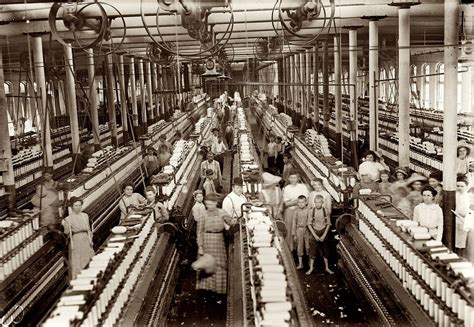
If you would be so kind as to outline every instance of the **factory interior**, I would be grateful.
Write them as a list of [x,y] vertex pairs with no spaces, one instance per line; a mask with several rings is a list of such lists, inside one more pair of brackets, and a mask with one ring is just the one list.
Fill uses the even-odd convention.
[[67,0],[0,0],[0,90],[0,325],[5,326],[304,326],[413,326],[474,327],[474,89],[474,2],[468,0]]

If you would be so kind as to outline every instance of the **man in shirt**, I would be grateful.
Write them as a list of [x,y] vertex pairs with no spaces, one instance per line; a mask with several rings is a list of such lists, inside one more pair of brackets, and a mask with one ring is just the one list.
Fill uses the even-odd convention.
[[214,161],[214,155],[211,151],[207,151],[207,160],[203,161],[201,164],[201,179],[204,180],[206,179],[208,169],[213,171],[213,173],[211,177],[214,182],[216,190],[219,192],[221,188],[222,184],[222,177],[220,165],[215,159]]
[[217,140],[216,142],[211,145],[211,151],[214,155],[216,160],[219,162],[221,171],[222,172],[224,161],[224,154],[227,149],[226,145],[224,143],[221,135],[218,135]]
[[242,204],[249,202],[243,193],[243,181],[241,177],[237,177],[233,179],[232,192],[227,195],[224,199],[222,204],[222,208],[234,221],[242,215]]

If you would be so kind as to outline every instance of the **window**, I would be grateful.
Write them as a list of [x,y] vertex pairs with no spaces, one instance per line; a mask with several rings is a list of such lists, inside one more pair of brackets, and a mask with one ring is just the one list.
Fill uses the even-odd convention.
[[386,72],[384,68],[382,68],[379,73],[379,78],[380,82],[379,87],[379,99],[386,102],[387,101],[388,89],[388,81],[386,81],[387,77]]
[[391,80],[387,82],[389,86],[388,89],[388,93],[387,95],[388,103],[394,104],[396,103],[398,94],[397,89],[396,80],[397,76],[395,68],[396,67],[390,66],[389,70],[389,74],[388,78]]
[[430,98],[429,90],[430,78],[429,73],[430,75],[430,67],[427,63],[421,67],[425,76],[422,78],[424,79],[422,95],[423,107],[428,108],[429,108],[430,104]]
[[436,69],[436,73],[439,74],[435,80],[437,80],[437,86],[436,92],[437,96],[436,103],[436,107],[440,110],[444,110],[444,64],[439,63]]
[[[418,83],[417,78],[410,78],[410,93],[411,91],[410,98],[410,104],[413,105],[421,105],[420,98],[420,86]],[[416,65],[411,65],[410,68],[410,77],[418,75],[417,74],[417,69]]]
[[5,83],[4,81],[4,86],[5,94],[8,95],[12,94],[13,92],[13,87],[11,82],[6,81]]

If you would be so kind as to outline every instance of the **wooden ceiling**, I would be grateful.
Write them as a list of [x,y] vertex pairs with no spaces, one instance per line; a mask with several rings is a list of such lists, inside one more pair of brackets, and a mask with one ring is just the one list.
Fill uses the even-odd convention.
[[[120,49],[132,55],[146,55],[146,48],[152,41],[142,23],[141,10],[145,18],[145,22],[154,36],[158,40],[157,20],[162,38],[166,41],[177,44],[181,54],[194,54],[201,49],[200,42],[190,37],[187,30],[182,25],[181,15],[160,10],[157,18],[158,0],[113,0],[105,2],[116,7],[123,17],[123,21],[112,7],[104,5],[108,17],[112,18],[111,33],[114,44],[123,43]],[[358,27],[358,44],[361,52],[368,49],[368,16],[377,16],[383,19],[378,20],[381,50],[395,52],[398,34],[398,7],[390,5],[392,0],[334,0],[335,6],[333,28],[323,30],[317,40],[330,39],[329,48],[332,48],[332,36],[336,34],[341,36],[342,50],[348,49],[348,27]],[[60,52],[62,47],[52,36],[48,18],[52,2],[13,1],[3,0],[0,4],[0,44],[3,49],[5,63],[11,64],[19,61],[21,53],[26,53],[31,46],[27,34],[42,33],[45,51]],[[233,61],[241,61],[254,57],[254,46],[256,38],[277,36],[274,27],[282,34],[282,28],[278,20],[278,8],[295,10],[308,1],[301,0],[257,0],[233,0],[231,4],[234,22],[227,49],[232,45],[234,54]],[[443,45],[444,19],[444,0],[421,0],[420,4],[411,7],[411,36],[412,54],[418,54],[440,50]],[[312,46],[315,42],[307,44],[309,40],[320,31],[325,21],[322,14],[312,21],[304,21],[300,33],[307,37],[303,39],[287,34],[283,38],[292,44],[283,47],[282,53],[296,52]],[[208,21],[216,33],[216,38],[220,39],[228,27],[231,19],[230,6],[221,6],[212,8]],[[472,39],[474,9],[473,5],[460,5],[460,14],[464,19],[463,32]],[[331,9],[330,0],[323,0],[327,24]],[[90,5],[88,15],[101,15],[98,6]],[[56,20],[59,32],[67,30],[60,19]],[[184,5],[197,2],[195,1],[183,0]],[[285,22],[289,23],[289,19],[284,12]],[[178,2],[177,7],[181,8]]]

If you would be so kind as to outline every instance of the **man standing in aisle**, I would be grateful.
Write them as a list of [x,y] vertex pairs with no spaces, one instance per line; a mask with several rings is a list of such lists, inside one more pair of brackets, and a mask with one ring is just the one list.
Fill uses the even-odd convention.
[[[222,204],[222,208],[232,219],[234,224],[238,218],[242,216],[242,204],[249,202],[246,197],[243,193],[243,181],[241,177],[237,177],[233,179],[232,192],[227,195],[224,199]],[[226,230],[228,227],[226,225]]]

